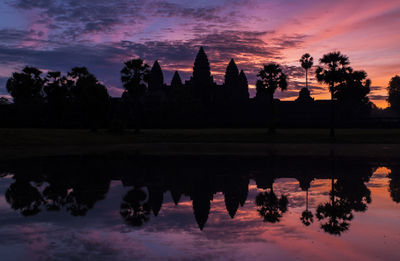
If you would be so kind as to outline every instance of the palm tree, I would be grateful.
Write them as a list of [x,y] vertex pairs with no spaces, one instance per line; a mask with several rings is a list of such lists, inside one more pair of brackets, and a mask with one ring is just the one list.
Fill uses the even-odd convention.
[[306,87],[308,90],[308,71],[313,65],[313,57],[309,54],[307,53],[303,55],[300,60],[299,60],[303,69],[305,69],[306,73]]
[[334,104],[334,100],[336,89],[336,84],[343,82],[348,69],[348,65],[350,64],[348,57],[344,55],[339,52],[332,52],[324,55],[320,60],[320,64],[316,71],[316,77],[319,83],[324,83],[329,85],[329,90],[331,94],[331,122],[330,137],[335,137],[334,126],[335,111]]
[[[140,132],[140,125],[139,127],[140,120],[140,109],[141,98],[146,92],[149,80],[150,74],[149,66],[140,59],[131,59],[133,60],[126,61],[122,70],[121,71],[121,80],[125,89],[123,96],[128,101],[130,109],[133,107],[133,112],[135,120],[135,132]],[[132,110],[129,110],[131,113],[132,115]]]
[[267,96],[268,100],[270,103],[270,109],[271,115],[270,120],[269,133],[272,134],[276,133],[275,129],[274,108],[273,96],[277,88],[280,88],[282,92],[287,89],[288,84],[287,83],[287,76],[283,73],[281,68],[279,64],[271,63],[264,65],[264,67],[256,76],[260,78],[257,82],[257,95],[262,96]]

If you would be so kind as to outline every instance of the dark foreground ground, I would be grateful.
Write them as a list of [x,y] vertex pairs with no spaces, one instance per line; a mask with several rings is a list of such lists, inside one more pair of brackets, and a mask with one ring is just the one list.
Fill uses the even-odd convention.
[[136,135],[132,130],[117,134],[103,130],[93,133],[86,130],[54,129],[0,129],[0,156],[3,160],[39,156],[64,155],[72,155],[90,153],[110,153],[127,150],[140,154],[163,155],[188,154],[217,155],[268,155],[275,154],[286,156],[328,155],[332,153],[341,156],[379,157],[392,158],[400,157],[400,129],[337,129],[337,138],[333,140],[328,137],[328,129],[281,129],[275,136],[268,135],[266,129],[191,129],[167,130],[161,129],[144,130]]

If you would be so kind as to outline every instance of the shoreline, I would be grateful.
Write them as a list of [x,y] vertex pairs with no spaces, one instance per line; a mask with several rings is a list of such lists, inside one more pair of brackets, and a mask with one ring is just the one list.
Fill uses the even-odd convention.
[[329,157],[333,155],[336,157],[354,158],[395,159],[400,159],[400,144],[265,144],[243,143],[140,143],[136,144],[126,144],[79,146],[62,146],[24,147],[18,146],[6,149],[1,149],[0,156],[2,161],[7,160],[42,157],[75,155],[104,154],[122,153],[142,155],[167,156],[236,156],[250,157],[252,156],[263,157],[273,156],[314,157]]

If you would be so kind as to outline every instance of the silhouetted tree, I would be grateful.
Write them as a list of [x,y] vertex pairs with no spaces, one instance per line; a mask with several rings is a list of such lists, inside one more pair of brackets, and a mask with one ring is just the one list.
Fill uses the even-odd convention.
[[74,67],[67,75],[76,83],[72,88],[72,93],[73,91],[75,101],[79,104],[83,111],[86,117],[86,121],[90,127],[91,131],[97,131],[101,121],[104,121],[110,102],[110,98],[107,90],[105,86],[100,83],[94,75],[88,72],[87,68],[83,67]]
[[32,104],[39,103],[43,101],[43,87],[44,81],[41,76],[42,72],[38,69],[33,67],[26,66],[21,72],[14,72],[11,78],[8,79],[6,86],[7,90],[13,98],[14,102],[17,104]]
[[306,73],[306,87],[308,91],[308,71],[313,65],[313,57],[309,54],[307,53],[303,55],[300,60],[299,60],[303,69],[305,69]]
[[372,108],[372,104],[367,96],[370,91],[370,87],[371,81],[367,77],[366,72],[362,71],[355,71],[349,66],[345,72],[343,83],[342,82],[336,86],[336,90],[334,96],[337,100],[339,104],[343,114],[346,117],[356,117],[365,116],[369,114]]
[[209,103],[213,101],[214,95],[214,86],[213,77],[211,76],[210,65],[206,54],[203,48],[204,47],[200,47],[199,51],[195,59],[193,70],[193,75],[191,79],[191,83],[193,88],[193,93],[195,101],[205,103]]
[[150,213],[151,207],[147,200],[146,202],[147,195],[142,189],[138,188],[134,188],[127,193],[123,198],[123,202],[120,207],[120,214],[124,220],[126,224],[137,227],[141,226],[150,219]]
[[335,111],[334,101],[336,89],[335,85],[344,81],[344,77],[348,69],[349,61],[348,57],[344,55],[339,52],[332,52],[324,55],[320,60],[320,64],[316,71],[316,77],[319,82],[324,83],[329,85],[329,90],[331,94],[331,122],[330,137],[335,137],[334,127]]
[[287,77],[282,71],[280,65],[272,63],[270,63],[266,65],[265,64],[263,69],[258,72],[257,77],[261,78],[258,80],[256,85],[257,91],[257,95],[266,96],[268,99],[270,106],[270,110],[271,114],[270,119],[269,133],[271,134],[275,133],[275,129],[274,96],[275,90],[279,88],[283,91],[286,90],[288,85],[287,81]]
[[149,79],[150,75],[149,66],[140,59],[133,59],[124,63],[124,67],[121,71],[121,80],[125,89],[123,97],[129,105],[131,115],[133,114],[135,121],[135,131],[138,132],[140,131],[140,120],[141,116],[140,114],[142,101],[141,99],[146,92]]
[[283,194],[278,200],[278,198],[271,188],[270,191],[260,192],[256,197],[256,205],[260,207],[257,211],[263,219],[264,222],[268,222],[273,223],[279,222],[283,214],[287,211],[288,201],[287,197]]
[[61,76],[61,72],[48,72],[45,78],[44,91],[46,94],[46,98],[49,105],[50,112],[53,116],[56,122],[59,124],[62,118],[63,113],[66,107],[71,95],[71,89],[73,85],[73,81],[69,80],[65,76]]
[[390,106],[390,108],[394,111],[399,115],[400,115],[400,76],[396,75],[390,80],[388,88],[388,97],[387,101],[389,102]]

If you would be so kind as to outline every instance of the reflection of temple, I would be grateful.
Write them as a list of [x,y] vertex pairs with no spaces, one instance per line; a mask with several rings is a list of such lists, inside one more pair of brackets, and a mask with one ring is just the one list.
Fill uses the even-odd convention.
[[[205,156],[191,157],[157,157],[124,155],[120,157],[106,156],[69,157],[41,159],[12,164],[0,167],[0,171],[15,173],[14,181],[6,192],[6,198],[12,208],[19,211],[24,215],[34,215],[42,210],[55,211],[65,208],[71,215],[85,215],[99,201],[105,198],[112,180],[121,180],[124,186],[133,187],[123,198],[120,209],[121,215],[127,224],[134,226],[141,226],[150,219],[151,211],[155,217],[161,212],[165,193],[169,192],[177,206],[183,194],[192,200],[194,217],[200,229],[205,228],[210,211],[210,203],[216,193],[223,192],[227,214],[233,219],[238,209],[245,204],[248,194],[249,179],[254,179],[258,188],[265,190],[257,196],[256,202],[260,216],[267,222],[278,222],[287,210],[288,203],[284,196],[276,196],[273,189],[274,180],[281,178],[296,178],[299,182],[299,187],[307,192],[313,179],[332,179],[332,187],[330,193],[330,201],[318,207],[316,215],[325,231],[339,234],[348,228],[353,211],[365,211],[371,201],[370,192],[364,183],[369,181],[374,166],[362,160],[350,160],[342,159],[333,161],[328,158],[282,158],[276,157],[262,158],[209,157]],[[399,187],[395,173],[391,173],[391,194],[394,201]],[[46,183],[45,189],[39,186]]]

